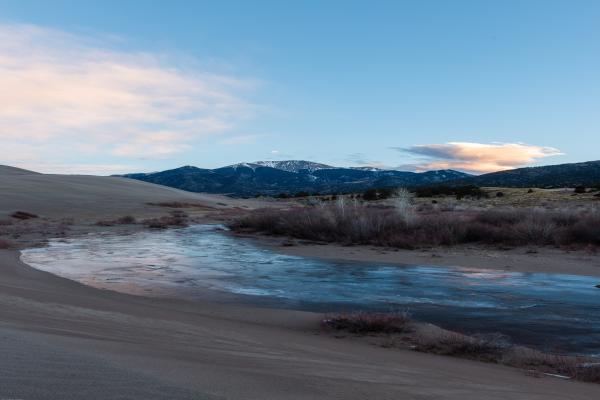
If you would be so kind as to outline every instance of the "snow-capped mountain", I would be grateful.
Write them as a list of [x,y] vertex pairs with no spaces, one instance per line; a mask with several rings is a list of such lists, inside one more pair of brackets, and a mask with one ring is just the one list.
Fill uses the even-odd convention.
[[260,161],[248,163],[240,163],[216,169],[204,169],[188,166],[162,172],[147,174],[129,174],[123,176],[195,192],[223,193],[238,196],[253,196],[258,194],[275,195],[282,193],[293,194],[300,192],[319,193],[333,193],[362,191],[370,188],[389,187],[413,187],[468,177],[468,174],[450,170],[419,173],[363,167],[357,168],[336,167],[324,164],[301,160],[287,160],[285,161]]
[[281,161],[257,161],[252,164],[273,168],[289,172],[297,173],[301,171],[307,171],[311,173],[318,170],[325,169],[330,169],[335,167],[324,164],[309,161],[301,160],[285,160]]

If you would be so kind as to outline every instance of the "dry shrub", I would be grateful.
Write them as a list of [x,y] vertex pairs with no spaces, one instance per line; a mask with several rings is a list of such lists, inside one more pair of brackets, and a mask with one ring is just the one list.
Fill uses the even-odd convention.
[[506,353],[501,360],[502,364],[543,373],[556,374],[567,376],[577,380],[600,383],[600,362],[596,359],[585,357],[550,354],[527,348],[515,346]]
[[39,218],[38,215],[32,213],[21,211],[17,211],[13,213],[10,216],[16,219],[23,220],[31,219],[35,218]]
[[108,226],[123,225],[127,225],[136,224],[136,218],[132,216],[124,216],[117,219],[111,220],[101,220],[96,222],[95,225],[100,226]]
[[590,357],[550,354],[529,348],[513,345],[506,336],[498,333],[492,334],[477,334],[471,336],[449,331],[434,329],[420,329],[418,325],[413,322],[407,313],[381,313],[358,312],[347,314],[335,314],[321,321],[321,327],[328,331],[343,331],[359,335],[386,335],[385,337],[393,340],[394,345],[409,346],[416,351],[501,364],[522,369],[536,373],[555,374],[583,381],[600,383],[600,359]]
[[[197,208],[209,210],[213,210],[216,208],[198,203],[185,202],[175,201],[171,201],[169,202],[146,203],[149,205],[169,208]],[[221,203],[217,204],[225,206],[228,204]]]
[[14,247],[14,245],[11,241],[4,239],[0,238],[0,249],[9,249]]
[[442,355],[446,355],[491,362],[497,362],[502,356],[505,351],[511,347],[510,343],[506,337],[500,334],[492,334],[468,336],[453,332],[444,332],[437,335],[425,335],[416,338],[415,345],[415,350],[430,353]]
[[231,228],[238,231],[260,232],[326,242],[338,242],[348,244],[367,244],[411,249],[430,246],[448,246],[466,243],[479,243],[515,246],[533,245],[587,248],[600,245],[600,212],[595,210],[576,210],[550,211],[537,208],[463,211],[430,211],[419,214],[404,202],[398,207],[381,208],[355,203],[347,203],[342,200],[334,205],[321,205],[309,207],[298,207],[285,210],[264,209],[255,211],[240,218],[230,224]]
[[410,332],[412,322],[409,315],[403,312],[387,313],[374,313],[359,312],[355,313],[334,315],[323,320],[321,327],[338,331],[345,331],[356,334],[387,333],[401,333]]
[[188,226],[189,216],[185,212],[181,211],[171,211],[170,215],[156,218],[147,219],[141,222],[149,228],[158,229],[165,229],[169,227],[184,227]]

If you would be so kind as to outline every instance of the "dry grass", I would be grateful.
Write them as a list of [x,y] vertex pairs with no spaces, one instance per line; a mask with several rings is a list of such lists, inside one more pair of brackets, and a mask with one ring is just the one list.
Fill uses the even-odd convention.
[[280,210],[266,209],[254,211],[234,221],[230,226],[233,230],[267,233],[317,241],[386,246],[409,249],[434,246],[447,246],[469,243],[479,243],[506,246],[527,246],[532,245],[585,248],[589,249],[600,245],[600,212],[595,208],[568,210],[549,210],[538,208],[515,208],[476,210],[463,209],[446,211],[433,207],[419,210],[402,202],[400,207],[370,206],[356,202],[350,203],[341,201],[334,205],[321,205]]
[[23,211],[17,211],[13,213],[12,212],[11,217],[16,219],[23,220],[38,218],[38,215],[31,213]]
[[327,316],[321,323],[321,327],[327,331],[343,331],[358,335],[384,335],[386,347],[394,346],[407,347],[422,352],[500,364],[518,368],[537,374],[553,374],[583,381],[600,383],[600,359],[590,357],[572,356],[545,353],[532,349],[511,344],[506,336],[499,334],[473,335],[471,336],[439,329],[420,329],[419,324],[412,321],[406,313],[377,313],[359,312],[350,314],[340,314]]
[[369,313],[359,312],[356,313],[333,315],[327,318],[322,321],[322,327],[328,329],[339,331],[345,331],[357,334],[384,333],[404,333],[410,331],[412,322],[408,314],[403,312],[391,313]]
[[112,220],[101,220],[96,222],[95,225],[100,226],[106,226],[125,225],[129,225],[136,224],[137,222],[136,218],[132,216],[125,216]]
[[149,228],[156,229],[165,229],[169,227],[185,227],[189,225],[189,215],[182,211],[177,210],[171,212],[170,215],[157,218],[145,219],[142,223]]
[[[193,208],[207,210],[215,210],[215,208],[202,204],[198,203],[186,202],[172,201],[170,202],[147,203],[148,205],[169,208]],[[217,203],[220,205],[225,205],[227,204],[221,203]]]
[[414,349],[418,351],[435,354],[452,356],[490,362],[497,362],[511,346],[507,338],[502,335],[498,334],[479,335],[469,336],[453,332],[444,331],[440,334],[434,335],[427,335],[416,337],[414,341]]

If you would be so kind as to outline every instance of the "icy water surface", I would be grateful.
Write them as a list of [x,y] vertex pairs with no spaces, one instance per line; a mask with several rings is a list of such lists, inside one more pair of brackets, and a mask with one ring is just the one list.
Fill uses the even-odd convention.
[[600,278],[558,274],[523,273],[428,266],[400,266],[371,262],[359,263],[328,261],[285,255],[257,246],[246,240],[230,236],[215,225],[199,225],[177,230],[148,231],[122,236],[107,234],[51,241],[48,247],[25,250],[22,257],[25,262],[36,268],[97,287],[138,294],[249,303],[264,306],[316,311],[391,310],[408,310],[415,318],[467,333],[480,332],[500,332],[511,337],[515,342],[549,350],[594,354],[600,354],[600,289],[594,288]]

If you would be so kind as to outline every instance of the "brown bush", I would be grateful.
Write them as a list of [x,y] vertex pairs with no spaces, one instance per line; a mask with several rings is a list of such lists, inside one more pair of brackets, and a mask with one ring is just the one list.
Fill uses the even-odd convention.
[[394,208],[373,207],[359,204],[346,205],[339,203],[335,205],[291,208],[286,210],[263,209],[255,211],[242,217],[230,224],[232,230],[259,232],[325,242],[338,242],[348,244],[367,244],[411,249],[430,246],[448,246],[466,243],[478,243],[515,246],[538,245],[587,247],[600,245],[600,213],[596,211],[550,211],[533,208],[500,210],[429,212],[421,213],[408,209],[401,212]]
[[418,337],[415,344],[415,350],[430,353],[453,356],[491,362],[497,362],[511,345],[506,337],[500,334],[495,334],[468,336],[453,332],[445,332],[439,335],[430,335]]
[[371,313],[360,312],[356,313],[334,315],[327,318],[322,321],[322,327],[329,329],[340,331],[345,331],[357,334],[384,333],[403,333],[411,331],[411,320],[408,314],[403,312],[391,313]]
[[10,216],[16,219],[24,220],[36,218],[39,218],[38,215],[32,213],[21,211],[17,211],[13,213]]
[[456,357],[501,364],[537,373],[555,374],[583,381],[600,383],[600,359],[596,358],[543,353],[537,350],[511,344],[507,337],[498,333],[481,335],[466,335],[454,332],[427,328],[422,330],[406,313],[379,313],[357,312],[349,314],[336,314],[328,317],[321,321],[321,327],[328,331],[343,331],[359,335],[372,335],[383,334],[388,339],[392,339],[392,346],[399,344],[403,347],[408,345],[416,351]]
[[143,224],[150,228],[157,229],[165,229],[169,227],[184,227],[188,226],[189,216],[185,212],[179,211],[172,211],[169,216],[165,216],[158,218],[153,218],[142,221]]
[[100,226],[106,226],[125,225],[136,224],[136,218],[132,216],[124,216],[117,219],[111,220],[101,220],[96,222],[95,225]]
[[9,249],[13,247],[14,247],[14,245],[11,241],[4,239],[0,238],[0,249]]

